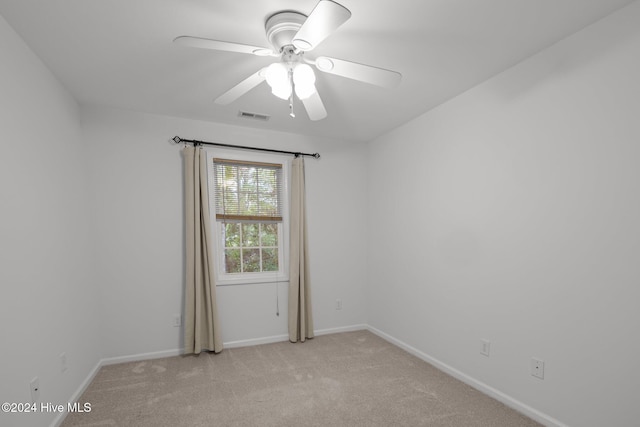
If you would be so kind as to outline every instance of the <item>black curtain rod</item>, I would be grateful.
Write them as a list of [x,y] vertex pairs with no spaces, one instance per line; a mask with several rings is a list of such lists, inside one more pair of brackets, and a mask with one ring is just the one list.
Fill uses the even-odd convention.
[[296,156],[306,156],[313,157],[317,159],[321,158],[319,153],[312,153],[314,154],[307,153],[287,151],[271,149],[255,147],[245,146],[227,144],[203,141],[187,139],[183,139],[178,136],[174,136],[173,140],[176,144],[183,143],[190,143],[195,146],[202,145],[207,145],[224,147],[240,149],[253,150],[267,152],[286,154],[290,154]]

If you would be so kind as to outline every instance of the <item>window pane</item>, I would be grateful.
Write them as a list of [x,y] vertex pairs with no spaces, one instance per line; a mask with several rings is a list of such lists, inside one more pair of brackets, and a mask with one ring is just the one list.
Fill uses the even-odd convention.
[[257,176],[257,169],[253,167],[239,167],[238,171],[240,178],[240,191],[245,192],[256,192]]
[[276,184],[277,180],[276,179],[276,171],[272,169],[259,169],[258,174],[259,181],[258,182],[258,187],[260,192],[271,193],[275,192]]
[[240,250],[238,249],[226,249],[225,252],[225,273],[241,273]]
[[229,160],[219,159],[214,159],[214,167],[216,175],[216,191],[215,198],[216,214],[220,220],[223,215],[244,216],[282,217],[282,184],[283,176],[282,168],[267,164],[257,164],[253,165],[245,164],[224,164]]
[[278,203],[277,199],[274,195],[266,193],[267,194],[261,194],[258,201],[259,207],[261,214],[269,216],[278,216],[277,202]]
[[260,272],[260,249],[242,249],[243,263],[243,272]]
[[261,169],[257,172],[259,178],[257,192],[258,190],[258,200],[257,200],[259,211],[263,214],[275,216],[277,211],[276,207],[277,203],[276,196],[276,171],[272,169]]
[[238,177],[236,168],[231,166],[224,166],[224,179],[223,186],[226,191],[237,192],[237,181]]
[[268,246],[278,246],[278,224],[261,224],[261,241],[263,247]]
[[258,247],[259,245],[258,235],[259,231],[259,224],[255,223],[247,223],[242,225],[242,247]]
[[239,202],[237,193],[229,191],[223,192],[223,197],[221,201],[221,208],[223,213],[236,213],[238,210],[238,204]]
[[224,228],[225,238],[225,247],[240,247],[240,224],[236,223],[228,224],[224,224],[225,230]]
[[242,215],[258,215],[258,198],[257,193],[253,192],[254,193],[240,193],[240,208],[239,213]]
[[270,248],[268,249],[262,249],[262,263],[263,261],[262,270],[265,271],[278,271],[278,252],[277,248]]
[[216,213],[233,212],[237,211],[238,200],[237,177],[237,168],[218,164],[215,165],[216,173]]

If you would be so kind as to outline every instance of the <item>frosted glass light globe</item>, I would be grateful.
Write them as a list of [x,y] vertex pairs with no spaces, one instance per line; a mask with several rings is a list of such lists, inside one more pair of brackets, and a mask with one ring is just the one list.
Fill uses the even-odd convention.
[[289,79],[289,71],[285,64],[281,63],[272,63],[266,70],[266,81],[272,89],[272,93],[279,98],[287,100],[290,97],[292,89]]
[[306,99],[316,92],[315,83],[315,75],[311,67],[306,64],[298,64],[293,71],[293,81],[296,94],[300,100]]

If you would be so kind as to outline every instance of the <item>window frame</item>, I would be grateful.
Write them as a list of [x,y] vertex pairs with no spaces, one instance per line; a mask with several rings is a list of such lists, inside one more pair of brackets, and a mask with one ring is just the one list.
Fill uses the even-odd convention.
[[[222,286],[267,283],[286,282],[289,278],[289,242],[290,170],[291,161],[288,156],[259,153],[239,153],[234,150],[228,150],[217,148],[206,148],[209,205],[210,209],[210,221],[212,225],[212,229],[214,268],[214,279],[216,286]],[[282,164],[282,222],[278,222],[278,258],[279,270],[266,272],[234,273],[225,273],[224,253],[225,249],[223,235],[224,221],[218,221],[216,217],[214,158],[221,158],[231,160],[251,162],[273,163]],[[231,220],[226,223],[237,223],[242,221]],[[273,223],[271,220],[265,223]]]

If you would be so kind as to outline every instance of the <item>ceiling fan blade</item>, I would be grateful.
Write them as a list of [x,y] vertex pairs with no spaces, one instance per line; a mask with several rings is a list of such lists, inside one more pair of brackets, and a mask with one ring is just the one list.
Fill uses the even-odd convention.
[[257,86],[265,80],[265,70],[264,68],[253,74],[217,98],[214,102],[220,105],[227,105],[234,101],[252,89]]
[[278,56],[270,49],[242,44],[202,38],[187,36],[179,36],[172,41],[178,44],[192,47],[216,50],[241,53],[252,54],[259,56]]
[[323,119],[327,116],[327,112],[319,95],[317,91],[310,96],[302,101],[310,120],[317,121]]
[[343,6],[335,2],[328,0],[320,0],[309,16],[293,38],[292,42],[295,47],[303,51],[308,51],[314,48],[351,17],[351,12]]
[[360,81],[385,88],[391,88],[395,87],[400,83],[402,76],[400,73],[385,69],[357,63],[328,57],[318,57],[314,62],[317,68],[321,71]]

